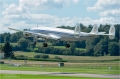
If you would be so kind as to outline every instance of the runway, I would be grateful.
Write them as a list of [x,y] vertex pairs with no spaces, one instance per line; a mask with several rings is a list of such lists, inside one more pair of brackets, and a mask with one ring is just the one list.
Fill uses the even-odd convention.
[[0,70],[0,74],[25,74],[38,75],[47,75],[60,76],[71,76],[84,77],[93,77],[106,78],[115,78],[119,79],[120,75],[116,75],[104,74],[92,74],[78,73],[66,73],[62,72],[64,73],[60,72],[45,72],[31,71],[25,71],[11,70]]

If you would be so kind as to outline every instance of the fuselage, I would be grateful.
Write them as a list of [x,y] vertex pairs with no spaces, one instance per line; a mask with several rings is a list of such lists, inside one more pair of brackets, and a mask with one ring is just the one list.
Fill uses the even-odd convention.
[[31,32],[44,34],[48,35],[51,34],[61,37],[60,41],[61,40],[68,41],[76,41],[90,39],[94,37],[95,36],[86,34],[83,32],[81,32],[81,34],[79,38],[76,38],[74,34],[74,30],[71,30],[59,28],[47,27],[36,27],[38,28],[33,28],[29,31]]

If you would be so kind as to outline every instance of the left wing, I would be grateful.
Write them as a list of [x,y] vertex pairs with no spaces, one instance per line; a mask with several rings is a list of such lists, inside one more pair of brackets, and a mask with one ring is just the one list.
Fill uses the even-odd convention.
[[42,38],[52,39],[56,40],[61,39],[61,37],[53,34],[47,34],[35,33],[31,33],[37,37]]

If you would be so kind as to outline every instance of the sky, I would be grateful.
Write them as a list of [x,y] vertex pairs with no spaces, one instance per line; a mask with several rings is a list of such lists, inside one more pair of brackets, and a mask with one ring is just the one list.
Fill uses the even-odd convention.
[[120,0],[0,0],[0,33],[9,32],[14,32],[10,30],[6,27],[9,27],[21,30],[26,29],[37,27],[53,27],[62,26],[62,25],[74,27],[76,23],[81,23],[86,26],[91,25],[97,24],[99,27],[99,24],[116,24],[120,23]]

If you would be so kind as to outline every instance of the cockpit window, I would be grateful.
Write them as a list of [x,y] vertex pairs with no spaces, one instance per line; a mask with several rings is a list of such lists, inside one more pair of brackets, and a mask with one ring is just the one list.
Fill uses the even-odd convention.
[[25,29],[22,31],[30,31],[30,29]]

